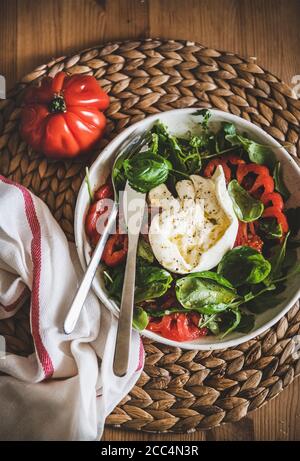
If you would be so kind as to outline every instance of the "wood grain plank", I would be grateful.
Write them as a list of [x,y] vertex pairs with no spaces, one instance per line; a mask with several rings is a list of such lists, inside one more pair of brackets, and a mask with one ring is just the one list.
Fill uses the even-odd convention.
[[[89,0],[51,0],[47,1],[23,0],[16,2],[16,0],[0,0],[0,15],[5,27],[0,30],[1,42],[10,44],[5,54],[1,53],[3,73],[7,76],[8,86],[12,86],[15,81],[37,66],[48,61],[53,57],[73,53],[79,50],[111,40],[140,37],[148,34],[147,3],[136,1],[112,0],[103,1]],[[12,6],[17,3],[17,12]],[[18,16],[18,22],[13,15]]]
[[149,29],[152,36],[160,36],[166,38],[188,39],[202,43],[209,47],[231,51],[244,55],[257,57],[259,63],[290,84],[292,76],[300,73],[300,56],[299,52],[300,40],[300,29],[297,24],[300,16],[300,1],[294,0],[185,0],[183,9],[181,0],[151,0],[149,10]]
[[1,45],[0,60],[0,74],[5,76],[6,80],[6,84],[8,88],[15,78],[17,65],[16,52],[17,30],[17,0],[8,1],[0,2],[0,41]]

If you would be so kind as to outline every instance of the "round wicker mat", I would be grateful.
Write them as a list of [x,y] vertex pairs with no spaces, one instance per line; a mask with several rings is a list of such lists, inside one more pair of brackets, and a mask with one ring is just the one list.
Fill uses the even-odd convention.
[[[4,101],[0,101],[0,173],[26,186],[46,202],[69,238],[73,240],[73,216],[76,196],[84,175],[85,163],[90,163],[104,145],[125,127],[151,114],[172,109],[192,106],[213,107],[239,115],[259,125],[282,143],[287,142],[292,156],[300,152],[300,101],[295,98],[290,88],[273,75],[257,65],[254,59],[246,59],[234,54],[206,48],[196,42],[150,40],[112,43],[86,50],[72,56],[62,57],[40,66],[21,80]],[[212,352],[187,351],[144,340],[147,357],[145,367],[139,382],[107,419],[107,424],[133,430],[186,432],[191,430],[213,428],[221,423],[236,421],[274,397],[300,373],[300,361],[294,353],[295,337],[300,331],[300,310],[296,304],[280,322],[263,335],[235,348]],[[71,73],[93,74],[111,97],[111,104],[106,113],[108,120],[107,134],[93,154],[86,160],[51,162],[33,152],[20,138],[18,131],[19,115],[23,89],[28,85],[35,84],[45,75],[54,75],[61,70]],[[0,322],[0,334],[5,335],[9,350],[27,355],[32,349],[27,312],[25,307],[14,318]]]

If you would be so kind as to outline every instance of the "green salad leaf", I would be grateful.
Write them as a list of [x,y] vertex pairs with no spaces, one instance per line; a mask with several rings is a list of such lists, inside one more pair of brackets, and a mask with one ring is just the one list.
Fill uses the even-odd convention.
[[172,165],[172,170],[174,174],[179,173],[187,175],[200,171],[202,162],[199,150],[203,141],[197,136],[192,136],[188,138],[180,138],[170,134],[164,124],[160,122],[156,122],[151,129],[152,138],[154,136],[155,142],[150,145],[151,152],[155,148],[155,152],[169,160]]
[[148,315],[146,311],[140,307],[135,307],[133,315],[133,327],[138,331],[142,331],[147,327],[149,320],[149,319]]
[[251,162],[263,165],[266,165],[272,169],[275,167],[276,162],[276,158],[273,152],[270,147],[260,144],[246,137],[239,134],[230,134],[226,135],[226,139],[233,145],[237,146],[241,146],[247,153]]
[[275,279],[283,275],[283,268],[286,255],[287,242],[289,237],[289,232],[285,237],[284,241],[282,243],[277,245],[272,248],[272,252],[270,257],[269,259],[271,266],[271,270],[269,276],[267,280],[271,283]]
[[124,150],[118,158],[114,165],[112,172],[112,179],[115,185],[117,191],[124,190],[126,182],[126,178],[124,170],[124,160],[132,157],[138,154],[149,141],[149,134],[147,131],[143,136],[137,137],[131,142],[129,144]]
[[237,247],[227,252],[223,257],[218,267],[218,273],[230,281],[234,287],[238,287],[244,284],[257,284],[263,281],[269,274],[271,270],[271,265],[269,261],[265,259],[263,255],[251,247],[245,246]]
[[269,219],[261,219],[259,222],[259,229],[265,238],[270,239],[278,239],[282,237],[283,235],[282,228],[281,226],[276,219],[272,218],[267,218]]
[[[157,298],[165,294],[165,293],[170,287],[173,279],[171,274],[169,272],[162,268],[144,263],[142,263],[138,260],[136,272],[135,301],[137,304],[145,300],[149,300]],[[104,271],[105,281],[105,286],[109,295],[117,301],[121,300],[124,276],[125,268],[124,264],[112,268],[108,268]]]
[[181,305],[187,309],[194,310],[206,314],[211,314],[224,311],[228,308],[228,304],[235,300],[238,296],[235,290],[227,280],[215,273],[207,271],[204,272],[192,273],[176,281],[176,296]]
[[276,191],[280,193],[286,201],[290,197],[290,193],[285,184],[282,176],[281,167],[281,163],[277,162],[274,169],[273,176]]
[[153,263],[154,261],[154,254],[153,254],[151,246],[145,239],[141,238],[140,237],[138,244],[137,252],[137,256],[141,258],[149,263]]
[[228,192],[232,201],[234,210],[237,217],[240,221],[247,222],[251,222],[256,220],[263,214],[264,206],[262,202],[252,197],[243,187],[239,185],[238,181],[234,179],[229,183],[228,188]]
[[221,338],[223,338],[229,334],[230,333],[237,329],[241,321],[242,316],[241,311],[237,308],[235,309],[229,310],[225,312],[221,319],[221,324],[220,329],[222,333],[222,334]]
[[150,150],[145,152],[142,152],[135,156],[125,159],[123,163],[125,175],[131,187],[140,192],[145,193],[157,186],[163,183],[167,180],[171,166],[170,162],[163,157],[157,154],[153,154]]
[[255,320],[255,316],[252,314],[248,314],[244,312],[241,312],[241,316],[240,321],[236,328],[237,331],[240,332],[244,333],[248,333],[254,328]]
[[137,267],[136,279],[135,298],[135,302],[139,303],[145,300],[149,300],[157,298],[162,296],[170,287],[173,279],[171,274],[164,269],[156,266],[146,265],[141,265]]

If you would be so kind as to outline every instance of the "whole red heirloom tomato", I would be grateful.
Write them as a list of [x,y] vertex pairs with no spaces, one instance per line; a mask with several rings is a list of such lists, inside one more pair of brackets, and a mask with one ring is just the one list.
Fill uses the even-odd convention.
[[54,78],[45,77],[39,87],[29,87],[26,91],[24,98],[24,106],[21,112],[21,120],[20,131],[25,141],[35,150],[53,158],[67,158],[74,157],[89,150],[101,136],[105,128],[106,119],[102,111],[108,107],[109,97],[99,86],[96,79],[92,76],[76,75],[68,76],[63,72],[59,72]]

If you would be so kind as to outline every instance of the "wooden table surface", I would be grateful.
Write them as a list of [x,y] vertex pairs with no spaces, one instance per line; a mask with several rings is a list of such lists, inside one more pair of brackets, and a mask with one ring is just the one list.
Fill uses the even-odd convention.
[[[152,37],[187,39],[200,42],[210,47],[227,50],[250,56],[256,56],[260,64],[290,84],[300,82],[297,78],[291,79],[300,73],[300,0],[39,0],[0,0],[0,74],[7,76],[7,87],[12,86],[21,76],[52,57],[69,53],[110,40],[131,38]],[[108,429],[104,433],[103,440],[252,440],[300,440],[300,399],[299,380],[296,380],[275,399],[262,408],[237,423],[225,425],[216,429],[204,432],[199,431],[188,435],[157,435]]]

